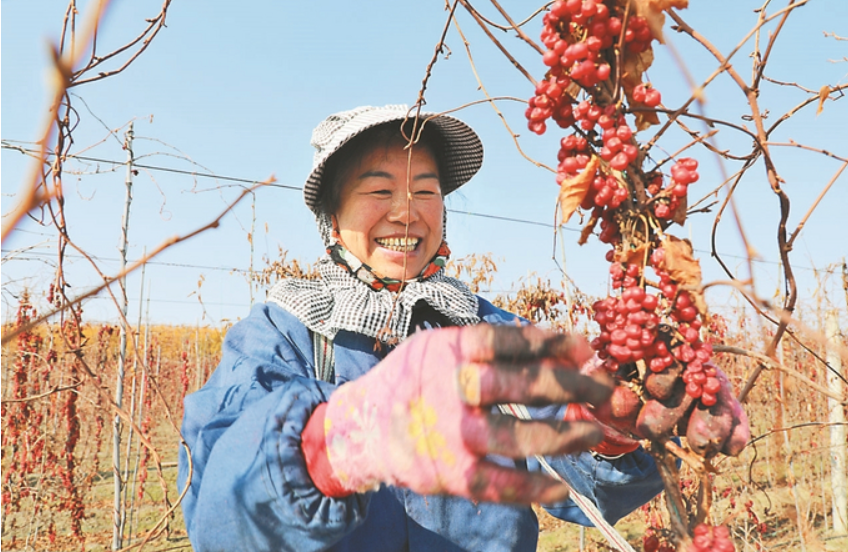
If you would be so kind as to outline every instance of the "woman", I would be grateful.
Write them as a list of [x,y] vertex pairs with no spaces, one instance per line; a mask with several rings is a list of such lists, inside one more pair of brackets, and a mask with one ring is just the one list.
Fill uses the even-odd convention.
[[[190,457],[181,449],[179,486],[191,481],[182,505],[194,550],[442,550],[535,551],[539,525],[528,504],[538,502],[563,519],[590,524],[569,499],[567,487],[538,472],[540,454],[577,491],[593,500],[612,523],[656,495],[663,488],[650,457],[634,441],[609,439],[593,421],[564,422],[565,402],[605,402],[613,388],[605,375],[588,376],[575,369],[592,356],[585,341],[520,325],[518,318],[495,307],[443,272],[446,258],[444,196],[470,180],[482,164],[482,146],[475,132],[453,117],[424,115],[414,124],[405,106],[362,107],[330,116],[314,131],[315,161],[304,189],[306,203],[315,214],[328,254],[318,264],[319,280],[284,280],[270,291],[268,300],[227,332],[220,366],[202,389],[186,398],[183,431]],[[493,409],[504,402],[535,405],[533,422],[520,422]]]

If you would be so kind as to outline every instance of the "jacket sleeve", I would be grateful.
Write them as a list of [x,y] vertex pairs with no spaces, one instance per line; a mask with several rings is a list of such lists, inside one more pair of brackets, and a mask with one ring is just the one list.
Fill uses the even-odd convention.
[[[587,452],[545,458],[546,463],[575,490],[595,503],[607,522],[612,524],[657,496],[663,489],[662,481],[652,457],[641,446],[634,451],[615,458],[609,458]],[[547,511],[558,518],[585,526],[594,526],[573,500],[569,499],[563,503],[544,506]],[[480,313],[483,321],[494,324],[515,324],[517,320],[524,324],[528,322],[513,314],[495,307],[485,300],[480,299]],[[563,419],[567,405],[542,408],[532,408],[528,409],[533,418]],[[533,471],[544,471],[538,458],[527,458],[527,468]]]
[[[622,518],[657,496],[663,489],[663,484],[652,457],[641,446],[632,452],[613,458],[607,458],[587,452],[546,458],[547,463],[577,492],[591,500],[598,508],[606,521],[613,525]],[[570,498],[562,503],[544,506],[547,511],[556,517],[571,522],[590,527],[594,525],[578,506]],[[529,469],[541,470],[539,459],[532,458],[528,460]]]
[[311,340],[307,330],[292,316],[275,305],[256,305],[249,316],[229,329],[222,347],[222,361],[203,389],[186,397],[182,430],[185,445],[180,449],[178,482],[181,490],[187,488],[182,507],[191,543],[195,551],[276,550],[312,551],[325,549],[361,524],[365,517],[370,495],[353,495],[340,499],[327,498],[315,488],[308,474],[300,447],[300,435],[313,410],[333,392],[335,386],[313,379]]

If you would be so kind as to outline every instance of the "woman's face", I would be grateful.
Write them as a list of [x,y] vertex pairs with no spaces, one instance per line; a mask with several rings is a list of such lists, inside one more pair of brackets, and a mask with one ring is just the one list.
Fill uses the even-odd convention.
[[411,161],[409,165],[409,152],[398,143],[386,146],[380,145],[368,150],[361,160],[343,172],[339,206],[335,215],[341,242],[351,253],[381,276],[399,280],[406,280],[418,276],[438,250],[442,240],[443,206],[437,163],[427,148],[421,147],[413,148]]

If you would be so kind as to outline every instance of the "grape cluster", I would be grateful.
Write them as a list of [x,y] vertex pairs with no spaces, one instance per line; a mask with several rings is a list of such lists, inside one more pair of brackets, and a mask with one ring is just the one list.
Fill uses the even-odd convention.
[[599,125],[603,130],[602,136],[603,144],[598,155],[610,164],[613,169],[621,171],[638,159],[639,151],[638,147],[632,143],[633,132],[627,124],[622,116],[615,120],[599,118]]
[[600,212],[607,206],[611,209],[616,209],[629,197],[629,193],[626,187],[619,182],[614,176],[598,174],[593,180],[590,190],[581,204],[585,209],[590,209],[594,206],[599,208]]
[[656,312],[658,305],[658,296],[646,293],[639,283],[640,267],[635,264],[624,265],[617,263],[611,266],[611,273],[613,281],[623,286],[624,290],[619,297],[609,297],[594,304],[594,318],[601,328],[601,333],[591,343],[608,372],[616,373],[621,365],[650,357],[656,354],[656,348],[663,343],[657,340],[657,329],[661,320]]
[[654,88],[649,84],[639,84],[633,89],[632,98],[634,102],[643,104],[651,108],[659,106],[661,102],[661,93],[655,88]]
[[598,206],[593,213],[594,216],[600,219],[601,232],[599,234],[599,239],[601,242],[615,245],[621,243],[621,235],[619,226],[614,217],[613,212],[609,209],[605,209],[601,206]]
[[698,169],[698,161],[693,158],[686,157],[677,160],[671,170],[671,178],[668,186],[664,188],[661,174],[654,175],[646,188],[649,195],[655,198],[654,207],[654,214],[659,219],[670,219],[678,208],[681,200],[688,194],[688,186],[699,179]]
[[[686,386],[686,393],[694,399],[699,399],[703,405],[708,407],[715,404],[721,384],[716,375],[715,368],[707,363],[712,357],[712,346],[700,340],[701,319],[689,293],[684,290],[680,290],[664,268],[665,253],[662,248],[657,248],[651,253],[650,262],[659,279],[661,298],[669,307],[667,313],[668,319],[676,324],[676,336],[670,352],[673,357],[685,366],[682,378]],[[652,371],[658,372],[671,365],[672,360],[665,355],[662,362],[652,359],[647,363]]]
[[712,526],[701,522],[694,530],[693,540],[688,552],[735,552],[735,546],[730,536],[730,532],[726,526]]
[[540,135],[546,132],[546,119],[551,118],[562,128],[568,128],[575,123],[570,95],[564,93],[564,89],[569,85],[570,81],[568,76],[563,75],[558,78],[553,77],[542,80],[537,84],[535,94],[528,102],[528,106],[525,115],[528,120],[528,128],[535,133]]
[[[658,276],[658,294],[648,293],[642,285],[642,268],[638,264],[613,262],[610,267],[611,286],[616,290],[621,290],[619,296],[610,296],[593,304],[594,319],[600,327],[600,334],[591,343],[608,372],[616,373],[623,364],[643,360],[650,371],[656,373],[663,372],[677,362],[684,368],[682,376],[687,394],[708,407],[715,404],[721,384],[715,369],[709,362],[712,356],[712,347],[699,338],[702,322],[689,292],[680,289],[663,267],[665,256],[662,247],[654,249],[650,257],[650,265]],[[664,321],[669,322],[665,330],[661,331]]]
[[674,552],[674,547],[668,542],[661,542],[659,538],[655,535],[648,535],[643,538],[643,552]]
[[[613,176],[610,171],[624,171],[639,160],[640,150],[634,138],[634,132],[625,119],[623,106],[597,92],[596,85],[611,78],[611,61],[619,58],[614,47],[622,40],[628,55],[637,54],[650,48],[653,35],[644,17],[632,15],[625,20],[620,7],[598,0],[556,0],[543,18],[542,41],[547,49],[543,55],[543,62],[547,69],[545,76],[538,84],[525,112],[529,129],[538,134],[546,133],[548,118],[562,128],[574,128],[578,132],[561,139],[556,180],[559,184],[585,170],[592,156],[597,155],[604,163],[596,169],[582,205],[583,209],[618,209],[630,196],[630,191],[621,176]],[[631,103],[656,107],[660,100],[659,92],[649,85],[639,84],[631,93]],[[574,90],[581,88],[587,92],[587,97],[579,102],[574,95]],[[611,229],[603,242],[616,243]]]
[[[612,246],[605,259],[610,263],[611,295],[593,304],[594,318],[601,330],[591,344],[605,369],[631,384],[616,389],[627,389],[637,405],[636,436],[667,435],[686,425],[688,439],[691,422],[704,422],[698,418],[682,419],[695,411],[695,401],[707,408],[717,403],[724,382],[711,363],[712,345],[701,340],[701,299],[683,287],[690,284],[691,272],[666,263],[659,235],[672,222],[682,223],[689,186],[698,180],[698,162],[692,158],[678,158],[667,175],[658,168],[642,169],[647,150],[636,141],[635,132],[659,121],[650,111],[662,106],[662,94],[650,82],[639,82],[652,57],[641,54],[650,50],[654,37],[647,20],[631,13],[626,0],[554,0],[544,16],[542,33],[544,74],[528,103],[525,115],[531,132],[545,134],[549,119],[566,131],[557,151],[556,183],[564,188],[562,203],[569,216],[576,206],[571,201],[581,193],[579,207],[590,216],[582,238],[599,226],[598,239]],[[693,552],[733,550],[726,527],[698,526]],[[643,544],[645,552],[669,552],[674,545],[655,534],[646,534]],[[672,424],[652,434],[645,429],[670,420]],[[658,279],[648,280],[643,273],[651,267]],[[696,445],[707,451],[709,444],[698,441]],[[626,392],[619,407],[628,407]]]
[[[548,49],[543,56],[543,63],[551,68],[552,75],[569,74],[573,80],[588,88],[610,77],[611,68],[604,60],[601,51],[611,47],[621,30],[622,22],[620,18],[611,17],[607,5],[593,0],[558,0],[552,4],[550,10],[543,19],[542,41]],[[570,30],[577,26],[583,27],[586,32],[582,40],[572,41]]]
[[588,142],[584,137],[572,134],[561,139],[560,144],[560,150],[558,154],[558,159],[559,163],[557,177],[558,183],[568,176],[572,176],[586,167],[590,159],[589,155]]

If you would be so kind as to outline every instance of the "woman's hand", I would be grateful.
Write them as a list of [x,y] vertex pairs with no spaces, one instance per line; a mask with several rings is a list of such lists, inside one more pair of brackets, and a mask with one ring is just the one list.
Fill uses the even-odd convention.
[[423,494],[450,494],[483,501],[522,503],[564,501],[568,487],[542,475],[506,468],[484,459],[489,453],[518,459],[537,454],[559,454],[582,450],[598,443],[604,436],[596,424],[582,421],[522,421],[513,417],[492,413],[492,406],[501,403],[521,403],[529,405],[574,402],[602,403],[612,392],[612,381],[604,372],[591,376],[581,374],[577,367],[591,357],[591,350],[582,338],[550,333],[537,328],[484,325],[434,330],[414,334],[365,376],[340,387],[331,397],[323,414],[327,453],[336,491],[359,492],[376,488],[382,483],[406,487]]

